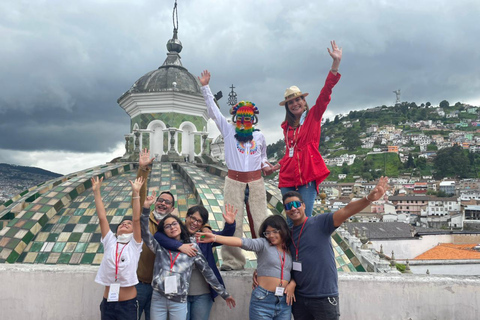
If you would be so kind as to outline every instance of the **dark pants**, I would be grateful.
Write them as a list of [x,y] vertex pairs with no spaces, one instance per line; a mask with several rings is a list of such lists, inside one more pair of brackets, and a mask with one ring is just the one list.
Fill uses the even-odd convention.
[[340,316],[339,305],[339,300],[338,296],[336,297],[314,298],[309,298],[296,295],[296,301],[292,307],[292,313],[295,320],[338,320]]
[[153,289],[151,285],[152,284],[142,283],[144,282],[140,282],[136,285],[137,293],[137,298],[139,306],[138,315],[138,319],[140,319],[143,311],[145,314],[145,320],[150,320],[150,314],[151,304]]
[[137,320],[138,303],[136,298],[124,301],[114,302],[109,302],[104,297],[100,305],[101,317],[102,320]]

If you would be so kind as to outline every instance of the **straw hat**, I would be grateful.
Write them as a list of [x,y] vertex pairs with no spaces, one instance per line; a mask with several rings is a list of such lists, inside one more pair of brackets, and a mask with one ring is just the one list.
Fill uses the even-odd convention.
[[300,89],[296,86],[292,86],[288,88],[287,88],[284,95],[285,98],[286,99],[278,104],[282,106],[284,105],[289,101],[301,96],[305,97],[308,96],[309,93],[302,93]]

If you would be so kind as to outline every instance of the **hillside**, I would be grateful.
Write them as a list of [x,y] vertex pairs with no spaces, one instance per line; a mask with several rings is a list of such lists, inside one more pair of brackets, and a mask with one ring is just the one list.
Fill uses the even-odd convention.
[[62,176],[61,174],[56,173],[39,168],[33,167],[12,165],[10,164],[0,163],[0,202],[4,201],[21,192],[31,187],[52,179]]
[[[450,106],[448,101],[444,100],[435,108],[428,102],[419,104],[406,102],[392,106],[381,106],[364,110],[350,112],[343,115],[336,115],[333,121],[327,119],[322,125],[322,133],[319,149],[332,173],[328,180],[338,180],[338,174],[347,174],[345,181],[352,181],[354,176],[360,176],[368,180],[374,179],[380,175],[387,175],[393,177],[403,174],[421,176],[444,176],[436,168],[435,160],[439,150],[458,145],[463,149],[465,155],[469,160],[469,167],[462,173],[462,177],[478,177],[477,163],[480,163],[480,108],[460,103]],[[269,159],[280,159],[285,151],[285,145],[282,139],[268,146],[267,153]],[[453,172],[448,175],[458,175]]]

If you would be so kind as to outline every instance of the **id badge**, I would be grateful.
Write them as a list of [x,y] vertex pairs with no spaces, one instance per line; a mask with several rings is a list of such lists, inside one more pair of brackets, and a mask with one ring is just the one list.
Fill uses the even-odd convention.
[[293,157],[294,153],[294,148],[289,148],[289,156],[290,158]]
[[294,261],[293,264],[293,268],[291,268],[295,271],[302,272],[302,263],[299,261]]
[[107,301],[110,302],[115,302],[119,301],[119,297],[120,285],[119,283],[115,283],[111,284],[109,289]]
[[284,294],[284,292],[285,288],[281,287],[276,287],[275,294],[275,296],[283,296]]
[[177,284],[177,276],[175,275],[171,275],[173,276],[169,276],[165,277],[165,283],[164,281],[165,287],[165,294],[174,294],[178,293]]

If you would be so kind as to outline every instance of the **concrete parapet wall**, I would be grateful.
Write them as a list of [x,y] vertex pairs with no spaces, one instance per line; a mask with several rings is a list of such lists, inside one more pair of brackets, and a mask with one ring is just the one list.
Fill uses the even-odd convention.
[[[352,274],[340,273],[339,277],[341,318],[350,320],[381,319],[421,320],[428,319],[480,319],[480,276],[431,276],[425,275],[360,273]],[[47,319],[100,319],[99,306],[104,288],[93,281],[99,267],[91,266],[27,265],[13,264],[0,264],[1,297],[0,302],[1,319],[34,319],[38,320]],[[251,288],[251,270],[232,272],[222,272],[228,290],[236,300],[238,306],[233,310],[229,310],[221,298],[217,298],[212,311],[211,319],[248,320],[248,310]]]

